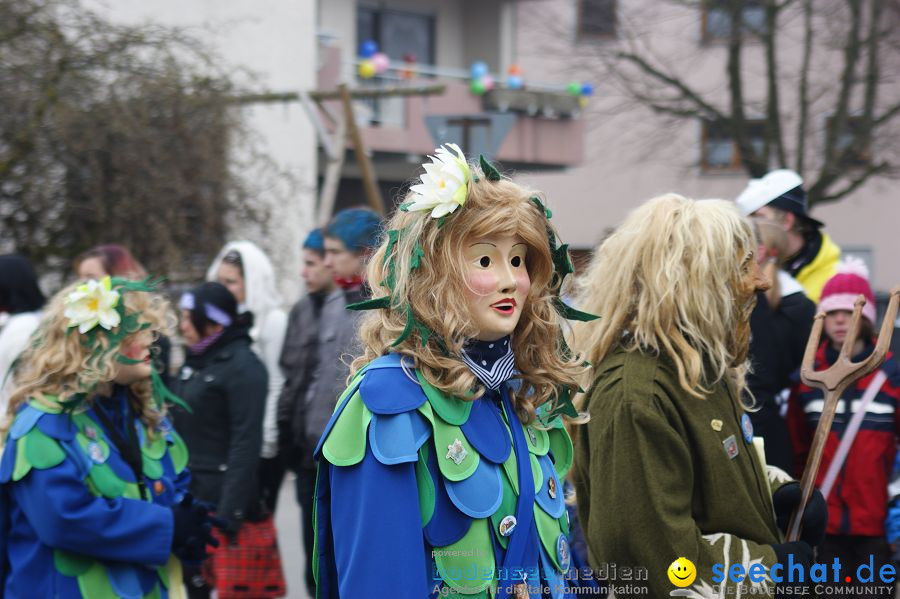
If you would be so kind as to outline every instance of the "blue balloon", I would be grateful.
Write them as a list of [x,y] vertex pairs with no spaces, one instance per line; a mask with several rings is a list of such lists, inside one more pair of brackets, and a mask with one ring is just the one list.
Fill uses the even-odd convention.
[[365,58],[369,58],[378,52],[378,45],[376,41],[372,40],[364,40],[360,45],[359,53],[361,57]]
[[488,67],[485,62],[480,61],[476,61],[471,64],[470,69],[470,75],[472,79],[479,79],[488,73]]
[[506,80],[506,84],[507,88],[515,90],[520,89],[524,86],[524,81],[520,76],[516,75],[509,75]]
[[594,89],[593,85],[589,83],[584,83],[581,88],[581,96],[592,96],[594,93]]

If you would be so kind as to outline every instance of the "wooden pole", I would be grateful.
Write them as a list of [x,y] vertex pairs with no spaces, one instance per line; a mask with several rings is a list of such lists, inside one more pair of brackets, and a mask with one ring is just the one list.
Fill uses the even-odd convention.
[[[444,93],[446,86],[438,83],[438,85],[407,87],[382,87],[360,88],[349,91],[351,98],[356,99],[417,96],[440,95]],[[239,103],[273,103],[298,101],[301,95],[296,92],[264,92],[266,93],[247,94],[236,96],[232,100]],[[308,97],[316,102],[328,100],[341,100],[341,91],[337,90],[314,90],[307,92]]]
[[317,220],[322,227],[326,226],[332,215],[345,155],[345,146],[347,127],[345,118],[341,115],[338,119],[336,130],[332,141],[333,147],[337,150],[334,157],[329,156],[319,200]]
[[348,133],[354,148],[356,160],[360,168],[365,193],[371,208],[380,215],[384,216],[384,209],[373,166],[363,144],[363,140],[356,122],[350,94],[346,84],[342,83],[338,87],[344,109],[344,117]]

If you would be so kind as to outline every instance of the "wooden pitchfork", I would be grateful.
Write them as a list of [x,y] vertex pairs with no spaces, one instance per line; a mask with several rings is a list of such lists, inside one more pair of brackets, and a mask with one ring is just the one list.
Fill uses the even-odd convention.
[[787,541],[797,541],[800,536],[802,515],[811,496],[820,467],[823,451],[830,431],[837,406],[842,394],[851,383],[876,370],[884,361],[891,339],[900,302],[900,285],[891,290],[889,302],[875,349],[865,360],[855,363],[851,361],[851,354],[857,338],[862,309],[866,302],[864,295],[859,295],[855,303],[850,327],[836,362],[826,370],[815,372],[814,367],[815,356],[819,346],[824,325],[825,313],[817,313],[807,344],[801,368],[801,378],[806,385],[823,390],[825,395],[824,405],[801,480],[801,500],[792,515],[788,528]]

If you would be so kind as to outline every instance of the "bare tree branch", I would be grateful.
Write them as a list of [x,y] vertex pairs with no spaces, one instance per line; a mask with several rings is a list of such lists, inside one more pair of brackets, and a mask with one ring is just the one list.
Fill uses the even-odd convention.
[[815,183],[807,190],[811,205],[815,204],[824,195],[824,191],[841,176],[841,167],[840,158],[843,153],[838,146],[847,125],[850,98],[855,84],[855,72],[861,49],[860,33],[862,17],[861,0],[845,0],[850,12],[850,23],[843,51],[844,63],[840,80],[841,84],[833,116],[831,118],[831,125],[826,128],[826,136],[824,152],[824,164]]
[[700,94],[691,88],[682,80],[674,76],[664,73],[650,64],[642,56],[627,52],[619,52],[616,56],[620,59],[636,66],[657,82],[665,84],[680,94],[681,99],[690,101],[698,108],[698,112],[713,120],[725,120],[724,114],[702,98]]
[[817,200],[816,205],[837,201],[859,188],[874,175],[888,172],[893,169],[887,163],[883,163],[874,164],[866,167],[853,177],[849,179],[848,183],[843,187]]
[[810,104],[809,97],[809,80],[814,33],[812,22],[812,0],[803,0],[803,11],[804,32],[803,41],[803,55],[799,81],[798,121],[797,126],[796,149],[797,155],[795,164],[797,172],[804,173],[805,166],[806,146]]
[[779,93],[779,79],[776,46],[778,17],[778,13],[784,5],[778,5],[773,1],[768,1],[765,6],[766,20],[765,30],[762,35],[765,48],[767,72],[767,120],[766,151],[763,161],[766,168],[770,163],[769,148],[773,145],[778,165],[783,167],[787,166],[782,129]]

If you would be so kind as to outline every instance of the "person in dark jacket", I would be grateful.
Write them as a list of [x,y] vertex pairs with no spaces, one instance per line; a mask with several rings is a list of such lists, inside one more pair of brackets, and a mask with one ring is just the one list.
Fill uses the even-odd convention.
[[[234,539],[244,519],[257,517],[257,475],[262,438],[262,428],[267,390],[267,373],[261,361],[250,349],[251,341],[249,334],[252,316],[247,313],[238,315],[236,298],[222,285],[215,282],[207,282],[182,296],[180,329],[186,345],[186,359],[174,385],[175,392],[187,402],[193,412],[176,411],[176,423],[190,451],[190,466],[193,476],[191,491],[197,499],[213,504],[218,517],[225,521],[226,536]],[[198,572],[185,573],[191,598],[208,597],[210,590]]]
[[315,448],[333,412],[339,396],[345,388],[350,371],[349,361],[362,353],[362,345],[358,335],[362,312],[345,310],[347,305],[368,299],[370,292],[365,276],[366,260],[378,245],[382,225],[380,217],[370,209],[354,208],[341,211],[335,215],[323,231],[325,253],[324,262],[339,290],[325,297],[318,322],[316,354],[317,363],[304,399],[305,447]]
[[315,597],[315,584],[311,566],[314,538],[312,523],[312,510],[316,471],[315,462],[312,456],[314,447],[307,446],[305,439],[305,410],[304,397],[317,363],[318,326],[323,307],[329,297],[338,293],[342,300],[343,293],[332,280],[331,271],[324,263],[324,240],[321,229],[314,229],[303,242],[303,260],[302,277],[308,293],[295,304],[289,313],[287,330],[279,363],[285,378],[278,406],[279,454],[284,456],[286,466],[295,472],[296,498],[302,510],[302,537],[307,556],[306,573],[306,583],[309,594]]

